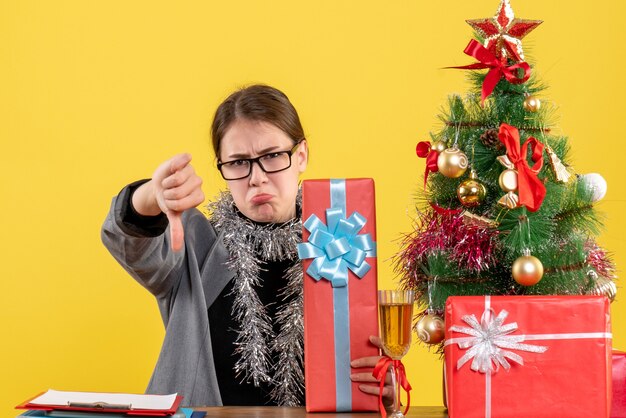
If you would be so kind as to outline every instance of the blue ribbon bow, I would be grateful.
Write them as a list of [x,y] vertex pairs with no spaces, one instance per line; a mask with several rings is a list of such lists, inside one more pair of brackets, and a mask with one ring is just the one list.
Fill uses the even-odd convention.
[[358,277],[362,278],[371,268],[365,259],[376,256],[376,245],[369,234],[358,234],[368,220],[356,211],[346,220],[343,208],[332,208],[326,209],[327,225],[314,214],[309,217],[303,225],[311,233],[308,242],[298,244],[298,254],[300,259],[314,259],[306,272],[317,281],[323,278],[329,280],[333,287],[345,287],[348,283],[348,268]]

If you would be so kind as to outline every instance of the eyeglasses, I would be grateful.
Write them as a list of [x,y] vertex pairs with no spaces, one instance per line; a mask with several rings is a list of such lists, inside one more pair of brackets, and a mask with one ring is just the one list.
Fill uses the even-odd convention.
[[239,180],[251,175],[253,163],[258,163],[259,167],[266,173],[276,173],[290,168],[291,164],[291,158],[293,154],[302,141],[298,141],[291,150],[285,151],[277,151],[265,154],[255,158],[241,159],[225,162],[221,162],[216,165],[218,169],[225,180]]

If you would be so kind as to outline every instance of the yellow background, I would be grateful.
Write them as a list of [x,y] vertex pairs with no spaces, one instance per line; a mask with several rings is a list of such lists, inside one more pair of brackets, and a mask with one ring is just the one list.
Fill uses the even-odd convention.
[[[0,299],[0,416],[16,416],[13,405],[45,389],[143,392],[159,351],[164,329],[153,298],[121,269],[102,246],[98,233],[112,197],[127,182],[148,177],[161,161],[178,152],[191,152],[209,198],[225,186],[215,170],[208,140],[211,117],[217,105],[234,88],[258,81],[284,89],[299,111],[313,152],[306,178],[373,176],[377,187],[380,287],[394,287],[390,259],[398,248],[398,238],[410,229],[414,193],[421,187],[424,162],[414,155],[415,144],[438,126],[437,114],[449,93],[468,91],[464,71],[440,68],[473,62],[462,52],[473,32],[463,20],[494,15],[498,0],[429,2],[417,0],[369,1],[155,1],[3,0],[0,4],[0,197],[0,253],[2,264]],[[625,266],[624,120],[626,92],[624,84],[625,3],[618,0],[583,2],[518,0],[512,4],[518,17],[546,21],[525,39],[525,51],[541,79],[551,86],[541,99],[559,104],[559,129],[571,138],[573,165],[578,173],[600,172],[609,183],[608,194],[599,206],[608,215],[601,243],[614,253],[618,266]],[[436,356],[416,344],[407,358],[414,405],[441,404],[441,366]],[[614,346],[626,348],[626,301],[613,303]]]

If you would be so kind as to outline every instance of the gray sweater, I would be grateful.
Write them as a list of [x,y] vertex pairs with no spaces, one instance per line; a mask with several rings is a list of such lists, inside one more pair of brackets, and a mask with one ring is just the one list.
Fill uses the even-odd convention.
[[184,396],[183,406],[222,406],[215,370],[207,310],[235,274],[224,266],[229,256],[221,238],[204,215],[195,209],[185,211],[183,215],[185,248],[177,254],[170,249],[169,233],[150,234],[126,222],[123,218],[131,189],[127,186],[113,201],[110,211],[103,225],[101,234],[103,243],[120,264],[142,285],[156,297],[166,331],[160,355],[146,391],[153,394],[177,393]]

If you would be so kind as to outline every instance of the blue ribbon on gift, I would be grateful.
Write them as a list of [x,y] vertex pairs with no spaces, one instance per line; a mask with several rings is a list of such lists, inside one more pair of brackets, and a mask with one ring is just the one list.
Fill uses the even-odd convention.
[[366,222],[366,218],[356,211],[347,220],[345,216],[345,205],[342,207],[333,207],[326,209],[326,224],[313,213],[302,225],[311,233],[308,242],[298,244],[298,254],[300,259],[314,259],[307,270],[309,275],[318,281],[322,278],[329,280],[333,287],[345,287],[348,283],[348,269],[352,271],[357,277],[362,278],[371,268],[365,259],[376,256],[376,245],[369,234],[358,234]]
[[330,179],[331,207],[326,210],[326,224],[313,214],[302,224],[311,233],[308,242],[298,244],[298,254],[300,259],[314,259],[307,270],[308,274],[318,282],[323,278],[330,281],[333,289],[335,378],[336,382],[336,410],[340,412],[352,410],[352,395],[350,375],[350,335],[348,277],[348,270],[352,271],[358,278],[362,278],[371,268],[365,259],[376,256],[376,245],[369,234],[358,234],[368,220],[356,211],[346,220],[346,194],[345,179]]

